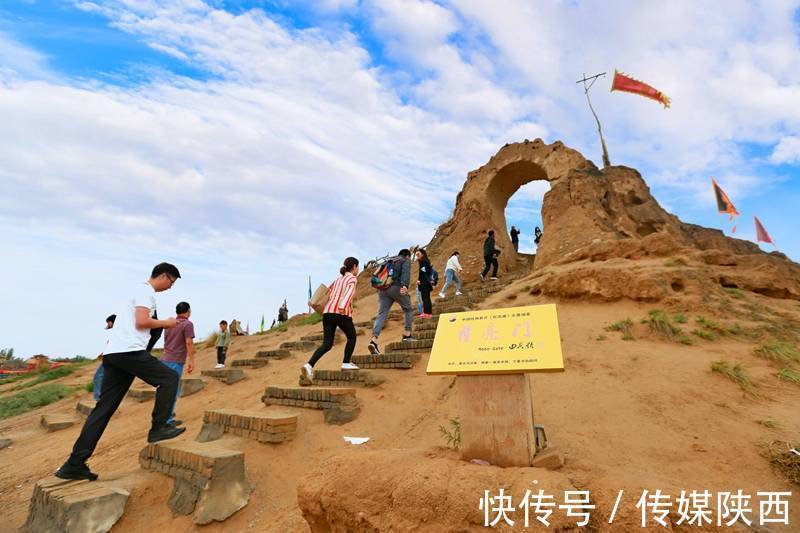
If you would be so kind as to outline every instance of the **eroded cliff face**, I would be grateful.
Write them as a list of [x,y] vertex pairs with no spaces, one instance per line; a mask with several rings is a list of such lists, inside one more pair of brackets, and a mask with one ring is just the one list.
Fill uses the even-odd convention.
[[[634,168],[615,166],[600,170],[578,152],[558,142],[547,144],[538,139],[505,146],[482,167],[469,173],[451,218],[439,227],[427,248],[436,265],[443,263],[453,250],[459,250],[470,266],[466,279],[476,279],[481,261],[483,240],[488,229],[495,229],[497,246],[501,251],[501,273],[530,268],[514,250],[508,235],[504,211],[511,196],[522,186],[534,180],[547,180],[551,187],[544,197],[542,212],[544,235],[539,245],[531,274],[535,291],[557,297],[598,297],[604,299],[630,298],[649,300],[659,300],[692,288],[700,290],[703,284],[711,283],[748,290],[774,297],[800,299],[800,267],[780,254],[765,254],[753,243],[724,236],[720,231],[684,223],[663,209],[653,197],[643,178]],[[660,257],[682,257],[676,265],[688,267],[684,273],[672,269],[639,269],[627,262],[607,263],[615,259],[634,261]]]

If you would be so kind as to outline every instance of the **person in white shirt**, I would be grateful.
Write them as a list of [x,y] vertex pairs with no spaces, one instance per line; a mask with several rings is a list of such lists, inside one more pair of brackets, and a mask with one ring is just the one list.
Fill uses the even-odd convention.
[[176,318],[156,319],[156,308],[155,293],[169,290],[180,276],[178,269],[170,263],[159,263],[153,270],[149,279],[136,286],[125,302],[121,305],[103,357],[104,373],[99,400],[87,419],[68,459],[55,474],[58,478],[94,481],[98,476],[88,468],[86,461],[93,453],[110,419],[119,406],[136,376],[157,389],[150,430],[147,439],[150,443],[173,438],[186,430],[167,423],[174,403],[179,381],[178,375],[146,350],[151,341],[151,329],[176,327]]
[[454,282],[456,286],[456,296],[462,295],[461,288],[461,280],[459,275],[463,270],[459,260],[459,252],[455,250],[446,263],[445,274],[445,283],[439,294],[439,298],[445,298],[445,294],[448,287]]

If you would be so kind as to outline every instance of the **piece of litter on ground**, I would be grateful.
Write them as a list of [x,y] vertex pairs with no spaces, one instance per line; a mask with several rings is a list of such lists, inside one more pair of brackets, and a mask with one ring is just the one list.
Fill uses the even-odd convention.
[[490,466],[491,464],[488,462],[484,460],[478,459],[474,459],[470,460],[470,463],[478,465],[486,466]]
[[800,451],[797,450],[793,448],[789,448],[789,450],[790,452],[795,454],[799,456],[800,456]]
[[368,437],[355,437],[343,436],[344,440],[352,444],[359,445],[364,443],[370,440],[370,438]]

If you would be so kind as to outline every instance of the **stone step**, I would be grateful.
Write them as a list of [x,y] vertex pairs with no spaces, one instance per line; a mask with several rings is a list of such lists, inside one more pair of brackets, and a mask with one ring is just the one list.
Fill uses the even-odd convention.
[[359,402],[356,396],[356,388],[286,388],[270,386],[266,388],[262,401],[267,405],[274,405],[291,406],[323,410],[325,423],[330,424],[343,424],[354,420],[360,412]]
[[287,358],[291,356],[291,351],[287,349],[278,349],[276,350],[262,350],[257,352],[255,356],[256,358],[279,359],[283,359]]
[[246,378],[244,372],[241,368],[223,368],[219,369],[202,370],[201,375],[214,378],[224,383],[230,385]]
[[314,349],[317,347],[317,343],[309,341],[288,341],[280,344],[280,349],[296,351],[309,351]]
[[202,443],[187,441],[170,441],[149,444],[142,449],[139,455],[139,463],[142,468],[159,472],[174,478],[174,487],[167,503],[174,515],[188,515],[194,513],[193,522],[197,524],[207,524],[213,521],[223,521],[245,506],[249,500],[251,488],[245,476],[244,452],[225,449],[217,443]]
[[0,437],[0,450],[9,447],[13,444],[13,440],[11,438],[7,437]]
[[201,391],[205,386],[205,382],[200,378],[193,378],[185,377],[181,379],[180,386],[180,397],[188,396],[195,393]]
[[202,429],[196,440],[201,443],[219,439],[225,433],[229,433],[239,436],[256,440],[262,443],[280,443],[293,440],[296,434],[298,415],[293,413],[248,411],[232,409],[205,410]]
[[41,416],[40,425],[49,432],[57,431],[71,427],[79,421],[72,415],[58,414],[49,414]]
[[389,352],[411,350],[431,349],[433,345],[433,339],[424,339],[422,340],[393,342],[386,344],[385,349]]
[[[312,334],[301,337],[302,341],[314,342],[316,344],[321,343],[324,339],[324,335],[321,331],[320,333]],[[337,343],[345,339],[345,335],[341,330],[337,328],[334,338],[334,343]],[[356,328],[356,335],[359,336],[363,335],[365,331],[363,328]]]
[[436,328],[430,328],[425,330],[421,330],[416,327],[413,333],[413,337],[418,340],[434,339],[436,332]]
[[371,329],[373,326],[373,320],[368,320],[366,321],[358,322],[354,324],[356,328],[360,328]]
[[471,310],[467,307],[462,305],[454,305],[438,306],[434,304],[433,311],[437,314],[452,313],[465,312]]
[[141,403],[147,401],[154,400],[156,393],[156,389],[151,387],[137,387],[133,388],[130,388],[127,393],[127,396]]
[[130,493],[101,480],[93,482],[64,480],[54,477],[50,477],[38,481],[34,487],[30,503],[28,517],[20,531],[31,533],[70,533],[109,532],[124,512]]
[[418,359],[418,355],[409,353],[398,354],[394,353],[387,354],[373,355],[373,354],[353,356],[351,361],[363,369],[408,369],[412,368]]
[[431,323],[436,324],[438,323],[439,317],[441,315],[435,314],[428,318],[423,319],[419,318],[415,318],[413,322],[413,327],[416,328],[422,325]]
[[417,336],[417,333],[431,330],[436,331],[438,324],[438,315],[426,320],[422,320],[417,324],[413,325],[413,332],[414,336]]
[[342,386],[347,387],[360,386],[369,388],[377,386],[385,382],[385,377],[367,371],[357,370],[315,370],[313,382],[308,380],[301,371],[299,382],[299,386]]
[[79,401],[76,405],[76,410],[80,415],[84,416],[88,416],[95,407],[96,403],[93,399],[85,399]]
[[262,368],[266,366],[269,362],[269,360],[265,358],[252,358],[248,359],[239,359],[232,362],[232,367],[241,367]]

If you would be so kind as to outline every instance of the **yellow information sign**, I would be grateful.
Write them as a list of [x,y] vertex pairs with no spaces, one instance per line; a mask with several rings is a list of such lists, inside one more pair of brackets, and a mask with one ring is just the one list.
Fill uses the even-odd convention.
[[440,315],[432,350],[427,368],[427,374],[496,374],[563,371],[564,369],[557,315],[555,304],[531,306],[444,314]]

